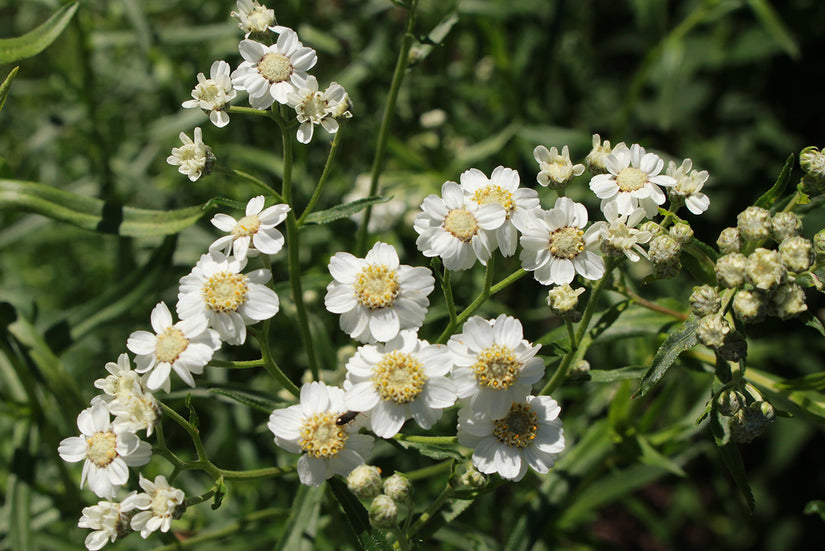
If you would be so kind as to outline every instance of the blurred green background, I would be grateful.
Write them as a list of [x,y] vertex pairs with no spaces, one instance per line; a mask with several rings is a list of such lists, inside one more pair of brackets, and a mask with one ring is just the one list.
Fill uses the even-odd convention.
[[[423,196],[472,166],[488,173],[499,164],[518,169],[524,184],[535,185],[534,146],[569,146],[574,160],[583,160],[594,132],[613,142],[639,143],[669,159],[691,158],[695,168],[709,170],[711,207],[694,226],[697,237],[709,243],[772,183],[789,155],[808,145],[825,145],[821,80],[825,42],[825,3],[818,0],[680,1],[420,0],[412,65],[401,90],[382,183],[387,194],[406,205],[391,225],[374,235],[406,250],[405,262],[422,265],[409,219]],[[636,382],[571,382],[558,392],[569,448],[553,474],[499,487],[472,503],[421,548],[468,549],[816,549],[825,546],[822,519],[802,512],[808,502],[825,498],[821,415],[779,419],[764,437],[741,449],[757,503],[751,515],[721,462],[707,427],[694,424],[709,395],[711,377],[699,356],[671,370],[658,391],[643,400],[629,400]],[[217,130],[200,111],[181,109],[200,73],[220,58],[237,67],[240,30],[229,14],[235,2],[204,0],[87,0],[59,38],[41,54],[23,61],[0,116],[0,179],[32,181],[115,203],[150,209],[183,208],[219,196],[244,201],[257,191],[218,173],[192,183],[164,161],[181,133],[200,125],[220,164],[243,169],[277,185],[282,166],[277,126],[233,113],[229,127]],[[26,212],[0,211],[0,295],[3,333],[0,421],[0,548],[80,549],[86,532],[75,527],[82,506],[97,502],[88,490],[77,491],[80,467],[64,465],[55,454],[58,441],[75,434],[74,417],[94,393],[92,383],[124,349],[129,332],[147,328],[150,309],[159,300],[175,303],[176,284],[216,236],[206,217],[171,240],[101,235]],[[404,26],[404,11],[385,0],[282,0],[269,3],[279,20],[319,53],[314,73],[322,84],[335,80],[347,88],[354,106],[321,209],[340,203],[369,172],[382,112]],[[294,464],[295,457],[277,451],[265,426],[266,415],[208,392],[210,385],[249,388],[284,400],[273,382],[262,374],[210,370],[194,395],[207,447],[221,466],[237,469]],[[295,480],[273,480],[233,487],[219,511],[198,505],[177,524],[181,537],[222,529],[260,509],[278,508],[266,522],[243,526],[228,540],[233,549],[270,549],[289,534],[287,519],[298,488]],[[329,255],[353,248],[354,222],[312,227],[302,236],[305,285],[329,378],[341,377],[343,335],[322,304]],[[822,370],[823,345],[813,330],[795,322],[763,324],[753,329],[749,363],[764,372],[789,379]],[[588,358],[594,370],[606,370],[648,363],[668,322],[660,318],[606,337]],[[539,286],[526,278],[485,306],[484,315],[504,311],[521,316],[533,341],[552,330]],[[335,501],[321,490],[303,496],[303,512],[314,520],[302,540],[304,548],[341,549],[345,523]],[[37,26],[62,5],[59,1],[0,1],[0,37],[18,36]],[[299,381],[303,367],[283,263],[279,291],[284,305],[273,325],[289,375]],[[326,159],[328,136],[320,132],[310,146],[296,148],[295,199],[305,205]],[[377,446],[375,462],[388,474],[427,466],[432,460]],[[640,295],[671,298],[669,305],[684,309],[693,282],[686,276],[640,289]],[[456,279],[457,301],[468,303],[484,275],[470,272]],[[583,175],[569,188],[569,196],[587,203],[594,218],[598,207]],[[174,538],[132,536],[113,549],[152,549]],[[202,473],[185,473],[178,481],[190,496],[204,491],[211,484]],[[444,483],[439,478],[415,487],[423,507]],[[807,237],[823,227],[825,216],[814,209],[805,220]],[[435,305],[424,334],[438,335],[444,310]],[[259,353],[249,344],[224,356],[233,359],[255,358]],[[167,439],[179,438],[184,457],[191,447],[183,432],[167,426]],[[143,473],[168,474],[168,465],[156,458]],[[437,427],[444,435],[453,430],[454,412]],[[166,401],[182,410],[182,389]],[[821,313],[822,299],[811,295],[809,309]],[[198,546],[214,550],[228,544],[212,539]],[[503,275],[518,267],[513,259],[499,267]],[[0,79],[15,65],[0,66]]]

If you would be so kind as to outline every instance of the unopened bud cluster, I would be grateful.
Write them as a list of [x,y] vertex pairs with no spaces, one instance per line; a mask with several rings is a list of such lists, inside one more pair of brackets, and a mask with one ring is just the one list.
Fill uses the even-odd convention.
[[576,308],[579,296],[584,292],[584,288],[573,289],[569,284],[565,284],[555,286],[548,291],[547,304],[553,313],[567,320],[575,322],[581,318],[581,314]]
[[749,443],[764,432],[769,425],[774,421],[776,414],[772,405],[749,383],[736,388],[729,388],[719,393],[716,398],[716,407],[718,412],[727,418],[731,439],[738,443]]
[[371,503],[368,510],[370,522],[374,527],[382,529],[390,529],[396,526],[398,517],[398,504],[408,505],[411,499],[412,487],[411,481],[405,475],[398,473],[393,474],[382,481],[380,468],[370,465],[363,464],[352,470],[346,479],[348,488],[355,496]]

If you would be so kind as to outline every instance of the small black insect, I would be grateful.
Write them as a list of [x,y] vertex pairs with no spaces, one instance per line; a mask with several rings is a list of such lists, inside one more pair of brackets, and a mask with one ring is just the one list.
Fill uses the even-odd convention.
[[348,411],[340,415],[336,420],[336,425],[341,426],[345,425],[353,421],[360,412],[352,411]]

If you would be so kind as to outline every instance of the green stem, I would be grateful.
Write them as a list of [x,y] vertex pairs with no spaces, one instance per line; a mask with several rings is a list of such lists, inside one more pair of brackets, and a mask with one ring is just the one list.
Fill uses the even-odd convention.
[[783,208],[781,212],[791,212],[795,208],[798,203],[799,199],[802,197],[802,193],[797,189],[794,194],[789,201],[787,205]]
[[589,344],[582,342],[596,308],[597,303],[616,264],[613,259],[608,259],[603,277],[599,281],[591,294],[587,305],[571,342],[571,349],[564,357],[551,378],[541,391],[539,395],[549,395],[559,386],[563,383],[574,360],[582,358],[586,352]]
[[662,306],[649,301],[640,296],[633,291],[626,287],[617,286],[616,290],[622,294],[633,300],[633,302],[652,311],[659,312],[683,321],[688,319],[688,315]]
[[454,489],[449,482],[436,499],[414,523],[407,532],[407,537],[411,539],[413,535],[427,524],[430,520],[440,509],[446,502],[449,497],[453,494]]
[[[370,188],[368,196],[376,196],[380,175],[383,168],[390,128],[399,92],[409,61],[409,54],[414,38],[414,24],[418,0],[410,0],[407,13],[406,28],[397,60],[384,110],[371,172]],[[363,218],[356,241],[356,256],[363,257],[366,251],[367,239],[367,230],[371,216],[372,206],[368,205],[365,210]]]
[[337,132],[335,133],[325,165],[322,173],[315,190],[308,203],[297,222],[297,226],[300,227],[305,223],[307,217],[312,213],[316,203],[319,199],[328,179],[338,146],[340,141],[340,137],[343,132],[343,124],[341,123]]
[[446,306],[448,311],[449,319],[448,327],[455,327],[456,323],[457,315],[451,283],[451,271],[445,268],[441,282]]
[[265,366],[266,363],[263,358],[258,360],[236,361],[211,360],[206,367],[210,367],[232,369],[245,369]]
[[[288,254],[288,266],[289,280],[296,312],[299,329],[313,379],[318,381],[319,375],[315,348],[311,334],[304,300],[301,280],[299,231],[293,203],[291,182],[293,154],[293,142],[287,125],[279,115],[272,111],[273,117],[279,125],[281,131],[283,147],[283,176],[282,195],[284,202],[291,207],[286,220],[286,238]],[[264,347],[262,343],[262,351]]]
[[453,460],[449,459],[436,464],[426,467],[405,473],[405,475],[410,481],[424,479],[447,472],[451,471]]
[[399,434],[392,437],[396,440],[417,443],[442,445],[453,444],[457,443],[457,436],[431,436],[409,435]]
[[269,468],[265,468],[250,470],[239,471],[235,470],[222,469],[218,468],[219,474],[226,479],[231,480],[246,480],[264,478],[275,477],[293,473],[297,471],[295,467],[278,468],[273,466]]
[[280,194],[270,186],[251,174],[239,170],[218,165],[214,170],[223,174],[236,177],[249,183],[250,183],[261,191],[266,196],[274,197],[277,202],[284,202]]
[[399,527],[395,527],[390,530],[394,535],[396,540],[397,547],[401,551],[408,551],[409,547],[406,539],[402,531]]
[[250,107],[246,107],[231,105],[229,107],[228,113],[233,114],[241,114],[268,117],[270,116],[268,110],[263,110],[255,109]]
[[269,347],[268,330],[268,324],[266,324],[265,330],[260,334],[252,329],[251,331],[259,343],[263,359],[263,366],[283,387],[296,397],[300,395],[300,390],[296,384],[291,381],[281,369],[275,361],[272,355]]

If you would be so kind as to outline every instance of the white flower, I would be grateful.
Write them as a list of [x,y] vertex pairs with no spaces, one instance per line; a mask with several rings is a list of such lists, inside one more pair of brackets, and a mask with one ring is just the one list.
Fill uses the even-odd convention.
[[[78,527],[94,530],[85,538],[85,546],[90,551],[96,551],[102,548],[109,542],[113,542],[131,532],[129,524],[130,515],[126,515],[131,509],[128,505],[124,507],[122,503],[107,501],[99,501],[97,505],[83,508],[81,517],[78,522]],[[127,498],[127,500],[137,492],[131,492]]]
[[267,31],[269,27],[275,23],[275,17],[274,10],[268,8],[255,0],[237,0],[237,11],[233,11],[230,15],[239,21],[239,27],[245,34],[247,38],[252,32],[261,33]]
[[112,426],[105,404],[98,402],[78,414],[77,425],[82,435],[61,440],[58,450],[60,457],[65,461],[73,463],[85,460],[83,467],[80,488],[88,481],[89,488],[99,497],[112,498],[116,495],[117,489],[128,481],[128,466],[138,466],[146,464],[151,457],[151,445],[142,441],[133,433]]
[[494,231],[488,233],[491,240],[491,248],[498,246],[503,256],[508,257],[514,255],[518,242],[518,234],[517,229],[522,229],[525,223],[523,218],[527,212],[533,211],[539,208],[538,194],[535,190],[527,188],[519,188],[519,175],[515,170],[501,166],[494,169],[489,179],[478,169],[473,168],[462,173],[460,177],[460,184],[470,202],[477,204],[479,207],[490,204],[497,204],[502,206],[506,213],[506,221]]
[[616,146],[604,160],[608,173],[594,175],[590,182],[590,188],[602,201],[602,209],[607,202],[617,202],[619,214],[628,216],[638,206],[643,207],[648,217],[652,218],[658,211],[658,206],[664,203],[666,198],[659,186],[673,186],[677,184],[674,178],[660,173],[664,165],[664,161],[653,153],[646,153],[644,148],[634,143],[631,148]]
[[610,256],[617,257],[624,255],[631,262],[636,262],[643,256],[647,259],[647,254],[641,246],[651,240],[654,234],[634,228],[646,216],[643,208],[639,207],[635,209],[628,215],[620,215],[618,211],[618,203],[610,202],[604,205],[604,215],[607,222],[599,221],[592,225],[599,230],[601,237],[601,250]]
[[221,343],[218,332],[208,328],[208,319],[200,317],[193,317],[173,324],[172,315],[164,302],[159,302],[151,312],[151,324],[155,334],[145,331],[134,331],[127,340],[127,348],[136,355],[136,373],[149,373],[146,383],[148,389],[170,391],[170,373],[173,369],[190,388],[196,386],[192,374],[202,374],[204,367],[211,359],[214,351],[220,349]]
[[328,386],[321,382],[312,382],[301,386],[300,404],[273,411],[267,425],[274,435],[275,444],[291,453],[303,453],[297,464],[299,479],[304,485],[317,486],[335,474],[345,476],[364,461],[364,457],[371,450],[373,438],[367,435],[358,434],[353,424],[337,424],[338,418],[347,411],[344,401],[344,391],[337,387]]
[[690,212],[696,215],[702,214],[708,209],[710,200],[705,194],[701,193],[702,188],[707,181],[709,176],[708,172],[704,170],[700,171],[692,170],[692,163],[691,159],[684,159],[680,166],[676,166],[675,162],[669,161],[666,175],[673,177],[676,181],[675,186],[671,187],[669,192],[672,197],[678,198],[684,202]]
[[548,396],[528,396],[525,400],[512,404],[504,417],[494,420],[474,413],[467,407],[459,411],[458,440],[460,444],[474,449],[472,460],[476,469],[485,474],[497,473],[503,478],[515,481],[521,480],[529,467],[541,474],[547,473],[554,465],[558,455],[565,447],[562,424],[559,418],[560,408],[556,401]]
[[310,75],[306,79],[294,78],[295,89],[287,94],[287,104],[296,111],[297,119],[300,124],[297,131],[297,138],[299,142],[306,144],[312,139],[314,127],[320,124],[328,133],[333,134],[337,132],[339,127],[338,117],[350,118],[352,114],[349,110],[349,99],[344,87],[334,82],[323,92],[319,92],[317,80],[314,76]]
[[362,260],[349,253],[339,252],[330,259],[329,270],[334,279],[327,287],[325,306],[331,313],[340,314],[340,328],[353,338],[362,342],[386,342],[392,339],[403,329],[416,329],[422,326],[429,302],[428,296],[433,290],[435,281],[428,268],[400,265],[396,249],[387,243],[377,242]]
[[181,147],[172,149],[172,153],[167,159],[167,163],[174,166],[178,166],[178,171],[182,174],[188,175],[189,180],[195,182],[202,174],[208,174],[214,161],[214,156],[211,150],[202,140],[202,133],[200,128],[196,127],[194,131],[194,141],[187,136],[184,132],[180,132],[179,137],[183,144]]
[[486,320],[478,316],[471,317],[464,325],[461,333],[452,336],[447,345],[453,356],[454,366],[452,376],[460,399],[469,398],[472,412],[500,419],[506,414],[512,403],[522,401],[531,391],[532,386],[544,375],[545,368],[541,358],[535,357],[541,345],[533,345],[523,338],[523,330],[519,319],[502,314],[494,320]]
[[365,345],[360,347],[346,365],[347,374],[344,386],[346,391],[345,402],[350,411],[369,412],[370,429],[379,437],[390,438],[398,433],[406,420],[412,417],[421,428],[428,429],[441,417],[443,409],[452,406],[456,399],[455,386],[447,377],[452,366],[452,359],[446,345],[431,345],[426,341],[418,339],[415,331],[406,330],[384,345]]
[[130,525],[133,530],[140,532],[142,538],[146,538],[153,532],[159,529],[163,532],[168,532],[171,527],[171,521],[178,518],[184,509],[179,508],[183,505],[185,496],[183,491],[170,486],[163,475],[158,475],[153,482],[140,474],[139,484],[145,493],[129,496],[123,502],[124,507],[142,510],[132,517]]
[[240,54],[245,60],[232,74],[232,81],[234,88],[248,91],[250,105],[257,109],[266,109],[275,101],[286,105],[288,96],[295,86],[307,79],[306,72],[316,64],[317,56],[313,49],[304,47],[293,30],[285,27],[276,27],[280,33],[277,43],[269,46],[247,39],[241,41],[239,47]]
[[599,246],[599,227],[591,227],[585,232],[588,216],[586,208],[566,197],[556,199],[554,208],[549,211],[540,211],[534,219],[534,223],[523,230],[520,241],[523,249],[520,255],[522,266],[525,270],[534,271],[534,279],[545,285],[553,284],[558,285],[572,282],[576,273],[589,280],[597,280],[604,275],[605,267],[602,258],[592,250]]
[[239,260],[256,256],[260,253],[269,254],[276,254],[281,250],[284,244],[284,236],[275,227],[286,219],[288,213],[291,209],[287,204],[276,204],[264,209],[265,197],[261,195],[252,198],[247,204],[244,217],[238,220],[228,215],[220,213],[215,215],[211,221],[215,227],[230,234],[217,239],[210,245],[209,251],[220,251],[228,257],[231,253]]
[[199,108],[208,113],[211,121],[217,127],[225,127],[229,122],[229,117],[226,110],[231,100],[235,98],[237,93],[232,87],[229,64],[224,61],[220,60],[212,63],[210,70],[210,78],[206,79],[203,73],[198,73],[197,77],[198,83],[191,93],[192,99],[182,103],[183,108]]
[[564,145],[560,155],[556,147],[551,147],[550,151],[544,145],[539,145],[533,150],[534,158],[539,165],[539,171],[537,175],[537,182],[541,185],[545,187],[549,186],[553,189],[562,188],[570,182],[573,177],[581,175],[586,167],[582,164],[573,164],[570,159],[568,146]]
[[183,320],[194,318],[206,318],[209,326],[216,329],[222,341],[235,345],[244,344],[246,337],[246,326],[272,317],[279,311],[279,300],[277,294],[265,285],[272,275],[268,270],[260,269],[244,274],[239,273],[245,268],[246,261],[225,257],[221,252],[213,252],[202,256],[189,275],[181,278],[176,309],[179,317]]
[[418,249],[427,257],[440,256],[447,270],[466,270],[473,266],[477,258],[485,266],[495,247],[495,238],[488,235],[506,222],[507,213],[499,203],[480,206],[476,203],[465,200],[465,194],[457,183],[449,181],[442,185],[442,197],[432,194],[425,198],[421,205],[422,212],[417,215],[414,224],[415,231],[420,234],[416,242]]
[[154,396],[145,389],[144,382],[137,372],[131,370],[131,363],[127,354],[123,353],[118,358],[118,362],[107,362],[105,366],[110,375],[94,382],[95,387],[103,390],[104,394],[93,398],[92,405],[101,401],[115,418],[112,424],[116,429],[134,433],[140,430],[146,430],[147,437],[151,435],[154,427],[161,413],[161,408]]

